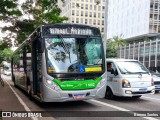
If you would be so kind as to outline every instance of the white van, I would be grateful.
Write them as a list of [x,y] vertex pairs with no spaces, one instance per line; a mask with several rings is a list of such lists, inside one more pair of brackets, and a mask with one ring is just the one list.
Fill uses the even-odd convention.
[[[142,65],[139,61],[135,60],[127,59],[106,59],[107,65],[107,86],[105,98],[112,99],[115,97],[113,96],[118,96],[131,97],[138,98],[142,96],[142,94],[147,94],[151,93],[154,94],[155,90],[154,82],[148,69]],[[110,67],[112,68],[109,68]]]

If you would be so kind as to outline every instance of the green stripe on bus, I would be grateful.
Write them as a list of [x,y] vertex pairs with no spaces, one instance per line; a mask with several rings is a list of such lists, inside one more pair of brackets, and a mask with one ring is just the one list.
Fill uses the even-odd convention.
[[102,77],[99,77],[99,78],[95,80],[91,79],[87,80],[73,80],[61,81],[57,79],[52,80],[58,85],[59,85],[62,90],[81,90],[92,89],[96,88],[97,84],[102,80]]

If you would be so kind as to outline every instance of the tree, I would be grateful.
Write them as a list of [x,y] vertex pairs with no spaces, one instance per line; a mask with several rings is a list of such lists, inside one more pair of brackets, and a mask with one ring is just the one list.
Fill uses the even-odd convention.
[[[0,3],[0,21],[5,22],[3,23],[8,23],[8,22],[12,24],[16,22],[15,21],[19,18],[18,17],[22,15],[21,11],[18,9],[18,0],[1,0]],[[11,47],[12,42],[11,42],[12,40],[10,39],[14,37],[14,36],[11,31],[4,39]]]
[[3,61],[7,61],[10,62],[11,61],[11,57],[13,53],[13,52],[10,48],[6,48],[2,51]]
[[127,44],[127,42],[123,40],[122,35],[120,36],[115,36],[111,39],[109,39],[110,45],[111,43],[112,48],[117,49],[121,46],[123,46]]
[[118,49],[121,45],[122,46],[127,45],[127,42],[122,39],[122,34],[119,38],[119,36],[115,36],[111,39],[108,39],[106,45],[107,46],[106,53],[106,57],[108,58],[113,57],[117,57]]
[[9,46],[7,42],[2,40],[0,40],[0,64],[2,61],[6,61],[4,60],[9,61],[10,59],[10,57],[12,53],[10,49],[9,50]]
[[0,20],[6,21],[7,23],[7,21],[11,22],[15,20],[17,16],[21,16],[22,14],[20,10],[18,10],[18,0],[13,0],[15,1],[11,0],[1,0],[0,9]]
[[57,23],[64,22],[62,21],[69,19],[66,17],[60,17],[61,10],[60,9],[57,4],[57,0],[38,0],[34,2],[33,0],[26,0],[22,5],[22,12],[24,16],[28,16],[26,17],[28,18],[18,19],[14,22],[13,26],[11,26],[3,28],[3,31],[9,30],[13,33],[17,34],[16,39],[17,40],[16,44],[21,44],[28,36],[28,35],[32,33],[34,29],[43,24],[48,23],[53,23],[51,24]]

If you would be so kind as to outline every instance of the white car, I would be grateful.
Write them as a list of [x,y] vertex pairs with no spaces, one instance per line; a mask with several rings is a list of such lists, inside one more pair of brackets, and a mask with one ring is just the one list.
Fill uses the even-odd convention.
[[9,70],[4,70],[4,75],[10,76],[11,74],[11,70],[7,69]]

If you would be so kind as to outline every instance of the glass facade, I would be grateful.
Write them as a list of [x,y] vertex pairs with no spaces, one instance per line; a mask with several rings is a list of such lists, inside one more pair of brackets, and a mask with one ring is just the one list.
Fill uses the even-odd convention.
[[[130,43],[129,45],[125,46],[119,48],[118,57],[121,58],[130,59],[134,59],[138,60],[143,64],[149,69],[156,71],[156,70],[160,72],[160,36],[156,36],[152,37],[149,37],[146,41],[142,42],[140,42]],[[144,39],[140,40],[141,41]]]

